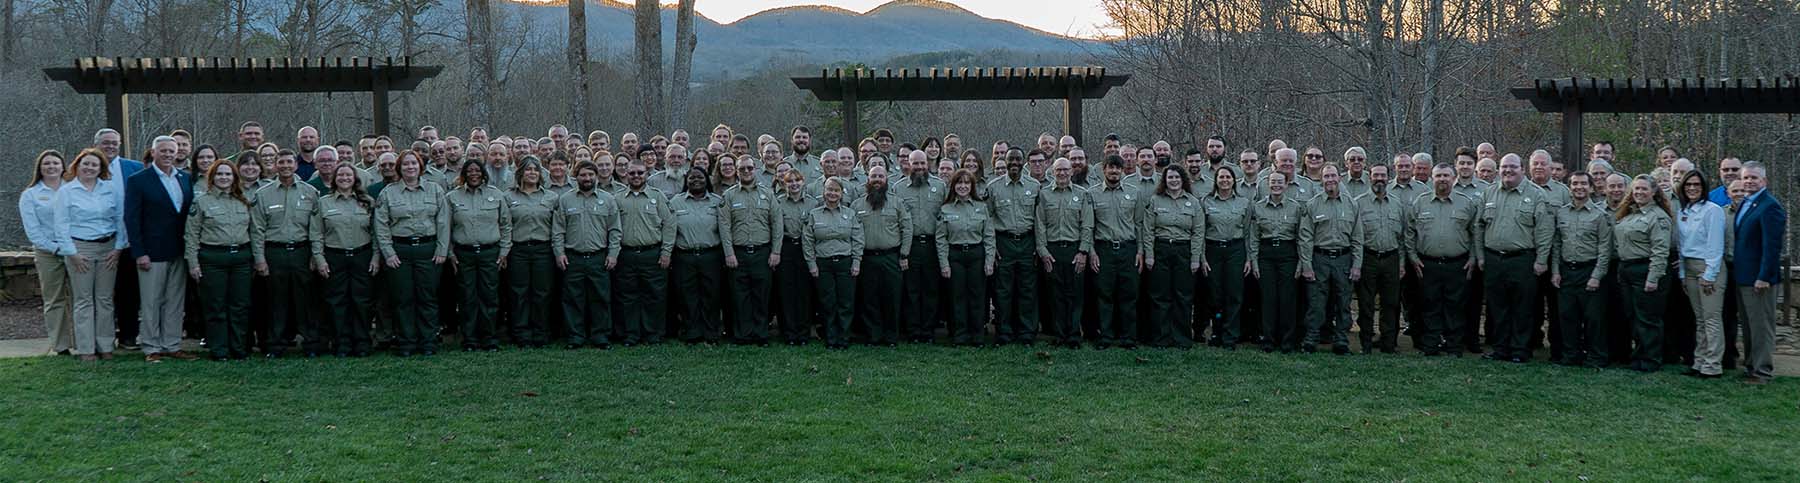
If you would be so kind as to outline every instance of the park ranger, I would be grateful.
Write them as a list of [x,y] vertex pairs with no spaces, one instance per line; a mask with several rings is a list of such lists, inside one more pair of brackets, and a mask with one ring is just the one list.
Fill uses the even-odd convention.
[[1122,152],[1122,156],[1126,156],[1128,162],[1135,166],[1136,171],[1125,177],[1123,183],[1136,192],[1142,198],[1146,198],[1155,192],[1156,186],[1159,182],[1160,174],[1156,163],[1154,150],[1148,146],[1131,153]]
[[[444,199],[444,188],[419,178],[424,170],[424,161],[417,156],[403,153],[399,158],[400,183],[379,195],[375,213],[376,240],[391,276],[387,278],[396,315],[397,334],[395,348],[397,355],[408,356],[416,353],[432,356],[436,352],[439,332],[438,295],[440,268],[449,252],[449,211]],[[465,173],[470,165],[480,169],[480,161],[471,160],[463,165]]]
[[938,320],[939,306],[938,293],[942,287],[937,276],[940,268],[936,254],[937,213],[948,193],[944,181],[930,174],[928,154],[924,149],[909,153],[907,162],[911,172],[893,184],[891,191],[901,199],[913,222],[913,231],[909,253],[923,255],[916,258],[908,257],[909,266],[904,272],[904,312],[908,340],[912,342],[930,342]]
[[1144,254],[1144,267],[1152,276],[1148,284],[1155,312],[1149,320],[1152,325],[1150,345],[1162,347],[1190,348],[1193,343],[1192,311],[1193,281],[1204,259],[1204,209],[1198,197],[1190,193],[1192,186],[1183,167],[1171,165],[1162,169],[1161,182],[1154,193],[1145,200],[1144,231],[1152,235],[1153,239],[1140,239],[1139,247]]
[[[514,342],[524,347],[541,347],[548,343],[553,281],[556,277],[552,247],[553,215],[560,196],[543,185],[546,177],[535,156],[529,156],[521,162],[517,185],[505,192],[505,201],[509,208],[512,244],[506,264],[507,287],[511,306],[506,308]],[[566,155],[559,151],[551,154],[550,158],[566,161]]]
[[1639,175],[1630,182],[1630,194],[1615,214],[1614,233],[1614,249],[1619,261],[1617,283],[1630,315],[1633,350],[1631,354],[1632,369],[1641,372],[1657,372],[1663,364],[1663,319],[1666,301],[1665,288],[1660,284],[1668,267],[1667,258],[1673,249],[1674,224],[1665,208],[1667,202],[1663,200],[1653,178],[1649,175]]
[[755,160],[748,157],[740,157],[732,168],[737,170],[737,184],[725,189],[722,196],[725,207],[721,212],[723,225],[730,227],[722,233],[729,237],[724,244],[726,266],[731,269],[732,299],[735,310],[735,320],[731,320],[734,343],[767,345],[769,340],[770,312],[769,308],[773,268],[780,265],[779,245],[785,234],[784,227],[773,190],[754,175],[759,169]]
[[[724,223],[723,198],[711,192],[710,178],[704,170],[694,169],[686,171],[685,190],[671,199],[668,206],[673,216],[675,239],[672,252],[663,252],[672,256],[671,269],[674,279],[673,290],[681,296],[682,339],[689,343],[717,343],[723,334],[716,303],[723,288],[724,253],[719,246],[729,239],[729,224]],[[677,153],[685,149],[678,143],[669,147],[671,161],[678,159]]]
[[996,260],[995,223],[987,205],[978,198],[976,172],[965,169],[955,172],[947,182],[950,192],[939,210],[936,243],[941,277],[948,281],[951,289],[950,331],[954,345],[980,346],[984,338],[988,312],[985,284],[987,276],[993,273]]
[[[1297,279],[1301,277],[1297,240],[1304,202],[1288,199],[1288,191],[1296,186],[1280,168],[1264,180],[1265,197],[1252,204],[1250,211],[1247,258],[1253,262],[1252,273],[1258,280],[1261,295],[1263,350],[1268,353],[1278,349],[1285,353],[1297,350],[1302,340],[1298,325]],[[1291,148],[1278,148],[1276,159],[1285,159],[1286,171],[1292,171],[1294,152]]]
[[988,204],[993,217],[997,243],[997,261],[993,282],[995,337],[996,344],[1018,343],[1028,345],[1034,343],[1039,327],[1036,278],[1039,269],[1034,240],[1035,208],[1040,187],[1038,181],[1025,175],[1025,158],[1019,151],[1009,151],[1006,156],[1005,175],[988,183]]
[[552,221],[551,246],[558,268],[563,270],[564,289],[562,302],[567,349],[576,349],[589,345],[603,349],[609,347],[613,324],[612,315],[611,271],[616,266],[620,252],[620,212],[613,194],[600,188],[597,183],[602,171],[610,173],[611,169],[586,163],[576,166],[576,190],[558,197]]
[[901,337],[902,295],[902,271],[908,271],[914,233],[912,213],[904,200],[891,196],[883,155],[876,153],[871,158],[864,197],[855,201],[851,207],[860,223],[864,241],[862,256],[861,273],[857,275],[857,291],[861,296],[855,319],[865,326],[870,344],[895,346]]
[[1475,259],[1471,257],[1477,232],[1477,201],[1452,191],[1456,170],[1447,164],[1440,164],[1432,168],[1432,191],[1422,196],[1409,205],[1405,220],[1407,258],[1423,287],[1428,287],[1419,303],[1423,308],[1423,330],[1419,348],[1427,357],[1445,353],[1460,357],[1459,338],[1463,332],[1464,313],[1458,306],[1463,303],[1464,291],[1475,265]]
[[214,360],[222,360],[228,357],[241,359],[247,356],[251,292],[251,244],[262,228],[259,220],[253,217],[250,203],[243,194],[232,163],[219,162],[207,173],[205,190],[194,198],[185,227],[185,257],[190,277],[200,284],[201,309],[205,315],[210,349]]
[[1353,146],[1344,153],[1344,163],[1341,172],[1341,183],[1344,185],[1340,191],[1343,196],[1353,200],[1370,191],[1369,182],[1366,170],[1367,156],[1366,152],[1361,146]]
[[1300,348],[1305,352],[1314,351],[1321,337],[1320,331],[1329,317],[1332,328],[1331,341],[1333,354],[1344,355],[1349,353],[1348,330],[1351,323],[1351,283],[1361,278],[1363,258],[1363,229],[1356,204],[1348,194],[1342,192],[1345,186],[1336,166],[1327,164],[1321,171],[1321,194],[1304,205],[1298,228],[1299,267],[1307,283],[1309,296],[1305,335]]
[[252,215],[263,229],[256,232],[251,243],[257,274],[266,277],[267,305],[258,319],[266,321],[257,330],[265,357],[278,357],[293,344],[296,333],[304,337],[306,356],[315,357],[327,350],[330,338],[312,312],[316,300],[313,276],[309,267],[310,257],[309,233],[314,205],[319,195],[313,186],[300,181],[297,172],[297,158],[293,151],[281,150],[275,162],[276,181],[256,191],[251,197]]
[[1103,165],[1104,184],[1090,193],[1093,219],[1091,270],[1096,273],[1097,313],[1099,332],[1097,348],[1116,346],[1130,347],[1135,345],[1137,325],[1137,305],[1140,269],[1143,261],[1139,240],[1148,238],[1142,219],[1142,198],[1134,188],[1122,182],[1128,167],[1122,157],[1114,155],[1107,157]]
[[[1276,150],[1273,156],[1274,162],[1271,173],[1283,174],[1286,185],[1282,197],[1291,202],[1302,203],[1308,201],[1318,193],[1318,187],[1315,182],[1296,173],[1296,153],[1290,148],[1281,148]],[[1266,178],[1259,181],[1258,199],[1268,198],[1272,190],[1272,184]]]
[[463,351],[487,350],[497,352],[499,337],[497,329],[498,317],[499,270],[504,268],[512,243],[512,224],[509,205],[502,190],[488,183],[483,170],[466,163],[462,171],[462,186],[445,194],[444,201],[450,213],[449,233],[454,255],[451,259],[461,290],[462,323],[460,331]]
[[679,144],[673,144],[665,156],[663,169],[649,176],[647,183],[651,186],[672,197],[677,196],[687,191],[687,174],[689,170],[687,148]]
[[[1550,347],[1552,360],[1562,360],[1562,348],[1560,334],[1560,318],[1556,316],[1559,305],[1558,299],[1560,290],[1551,283],[1552,273],[1546,271],[1536,277],[1535,299],[1531,303],[1528,312],[1530,331],[1528,347],[1534,349],[1543,345],[1547,341]],[[1542,192],[1547,221],[1554,221],[1557,211],[1570,202],[1571,189],[1554,175],[1562,164],[1554,162],[1548,150],[1537,149],[1531,153],[1526,166],[1526,174],[1531,184]],[[1549,335],[1547,339],[1543,326],[1548,321]],[[1552,258],[1549,262],[1553,267],[1557,262]]]
[[1213,191],[1202,196],[1206,220],[1204,236],[1206,247],[1202,272],[1206,274],[1207,287],[1218,315],[1214,323],[1211,342],[1228,350],[1234,350],[1242,336],[1241,315],[1244,298],[1244,282],[1252,270],[1246,258],[1245,238],[1251,201],[1241,193],[1238,174],[1227,166],[1213,169]]
[[1485,358],[1521,363],[1530,359],[1531,351],[1527,344],[1536,312],[1528,307],[1536,301],[1537,275],[1547,272],[1555,224],[1543,191],[1526,181],[1519,155],[1509,153],[1500,158],[1500,181],[1484,189],[1478,220],[1478,244],[1482,250],[1476,253],[1477,261],[1486,277],[1487,300],[1495,302],[1488,310],[1495,320],[1491,325],[1496,330],[1490,337],[1494,349]]
[[1087,271],[1088,256],[1093,252],[1094,211],[1087,190],[1073,184],[1073,164],[1066,158],[1059,158],[1049,167],[1054,185],[1039,192],[1035,215],[1036,249],[1046,275],[1046,293],[1051,299],[1051,312],[1046,315],[1046,332],[1057,338],[1059,344],[1071,348],[1079,348],[1082,340],[1080,320],[1083,313],[1083,273]]
[[626,169],[627,190],[619,194],[616,201],[620,215],[620,252],[614,273],[615,302],[621,307],[619,324],[623,324],[623,344],[629,347],[638,344],[657,344],[662,342],[665,332],[665,296],[667,292],[667,274],[675,241],[676,226],[666,197],[661,191],[647,185],[647,167],[640,161],[633,161]]
[[782,225],[779,253],[782,259],[790,263],[775,265],[778,303],[778,315],[782,339],[787,345],[803,345],[809,342],[815,319],[814,302],[814,280],[807,267],[802,236],[812,207],[816,204],[814,199],[805,194],[806,175],[800,170],[791,169],[780,175],[779,182],[784,186],[774,203]]
[[794,169],[799,170],[809,179],[822,179],[824,172],[821,168],[820,157],[809,153],[811,145],[810,129],[805,126],[796,126],[791,130],[790,145],[793,153],[785,157],[783,161],[790,163]]
[[1402,244],[1404,240],[1404,202],[1390,191],[1389,178],[1390,166],[1378,164],[1369,168],[1369,191],[1356,198],[1363,252],[1360,279],[1351,282],[1356,286],[1361,349],[1365,355],[1377,350],[1390,354],[1395,352],[1399,328],[1400,292],[1404,275]]
[[1555,211],[1556,229],[1553,243],[1552,284],[1560,291],[1558,299],[1559,333],[1553,335],[1561,339],[1562,357],[1554,362],[1562,365],[1575,366],[1604,367],[1608,361],[1608,338],[1605,307],[1606,295],[1601,292],[1612,257],[1612,218],[1601,202],[1591,197],[1594,176],[1578,171],[1569,174],[1570,200]]
[[329,193],[319,197],[312,213],[313,219],[309,225],[314,270],[323,278],[323,298],[327,305],[338,356],[366,357],[372,346],[370,327],[373,305],[370,292],[372,275],[379,272],[379,258],[371,248],[374,234],[373,215],[374,199],[361,191],[360,180],[353,166],[332,163],[332,169],[321,174],[331,180],[333,189]]
[[838,178],[827,178],[823,185],[824,195],[819,206],[808,212],[802,235],[805,259],[809,272],[817,281],[819,309],[824,319],[824,338],[829,349],[847,349],[855,295],[855,279],[859,273],[863,255],[864,240],[862,224],[851,209],[843,203],[843,181]]

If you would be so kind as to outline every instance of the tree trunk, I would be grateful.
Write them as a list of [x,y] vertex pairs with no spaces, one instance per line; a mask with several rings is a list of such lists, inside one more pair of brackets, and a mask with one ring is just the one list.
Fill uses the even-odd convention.
[[673,70],[671,83],[672,93],[670,124],[672,129],[685,128],[689,106],[690,81],[693,51],[698,43],[693,28],[693,17],[696,0],[679,0],[676,24],[676,38]]
[[465,13],[467,33],[466,37],[467,49],[471,58],[470,64],[473,70],[469,75],[469,104],[471,121],[480,126],[486,126],[492,122],[492,113],[493,97],[497,91],[495,70],[496,48],[493,42],[491,0],[465,0]]
[[247,13],[248,7],[248,0],[232,0],[231,7],[234,15],[233,24],[232,54],[234,58],[244,58],[244,41],[247,31],[248,17]]
[[[417,54],[415,40],[418,35],[418,26],[417,17],[421,15],[425,4],[424,0],[399,0],[402,8],[399,10],[401,30],[401,52],[404,58],[409,58]],[[413,126],[417,124],[414,118],[412,92],[404,92],[400,94],[402,118],[407,126]]]
[[103,47],[107,45],[105,35],[107,31],[105,24],[110,10],[113,5],[113,0],[89,0],[88,39],[90,43],[88,49],[95,55],[103,55]]
[[0,0],[0,29],[4,29],[4,33],[0,35],[0,71],[10,68],[14,61],[15,40],[17,36],[16,25],[14,21],[16,0]]
[[1424,45],[1422,77],[1423,87],[1421,98],[1420,131],[1420,146],[1423,151],[1435,154],[1435,143],[1439,80],[1441,73],[1440,57],[1442,46],[1441,32],[1443,20],[1443,12],[1444,0],[1425,0],[1426,13],[1425,18]]
[[660,17],[660,7],[656,1],[640,1],[635,4],[635,21],[634,44],[637,56],[637,72],[638,102],[642,123],[641,127],[646,131],[645,138],[662,132],[662,123],[666,118],[663,114],[661,22]]
[[[1367,124],[1371,148],[1380,153],[1393,153],[1397,147],[1393,137],[1395,130],[1388,112],[1390,87],[1388,50],[1392,44],[1386,42],[1385,6],[1388,0],[1366,0],[1364,29],[1367,45],[1367,60],[1363,86],[1368,114]],[[1372,157],[1369,161],[1378,161]]]
[[569,30],[567,53],[570,72],[576,87],[575,97],[571,100],[568,122],[573,123],[570,127],[578,132],[587,128],[590,109],[589,81],[587,67],[588,58],[587,37],[586,0],[568,0]]

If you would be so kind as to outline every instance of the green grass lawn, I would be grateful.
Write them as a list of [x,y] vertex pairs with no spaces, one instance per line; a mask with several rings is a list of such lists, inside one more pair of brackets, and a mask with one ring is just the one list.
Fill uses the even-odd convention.
[[1667,371],[1655,375],[1416,356],[1271,355],[1253,351],[982,349],[907,346],[897,349],[750,348],[669,346],[572,352],[559,349],[394,358],[145,363],[134,359],[87,365],[65,357],[0,360],[1,480],[425,480],[940,480],[944,479],[1400,481],[1647,481],[1656,480],[1793,481],[1800,475],[1800,385],[1789,379],[1758,388],[1731,380],[1697,381]]

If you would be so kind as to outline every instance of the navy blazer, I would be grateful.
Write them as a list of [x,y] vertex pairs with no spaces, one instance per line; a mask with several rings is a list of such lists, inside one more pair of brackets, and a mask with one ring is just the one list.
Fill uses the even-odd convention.
[[127,179],[144,168],[144,163],[127,158],[119,157],[115,158],[119,165],[119,171],[110,174],[120,180]]
[[183,197],[180,210],[176,210],[154,167],[138,171],[125,180],[124,223],[130,242],[131,258],[147,256],[154,262],[165,262],[177,260],[184,256],[185,225],[194,195],[189,175],[178,168],[175,175]]
[[1758,281],[1768,282],[1772,285],[1782,283],[1780,260],[1783,248],[1783,234],[1787,221],[1787,215],[1772,193],[1765,189],[1760,195],[1746,200],[1740,222],[1736,224],[1732,278],[1732,283],[1741,286],[1751,286]]

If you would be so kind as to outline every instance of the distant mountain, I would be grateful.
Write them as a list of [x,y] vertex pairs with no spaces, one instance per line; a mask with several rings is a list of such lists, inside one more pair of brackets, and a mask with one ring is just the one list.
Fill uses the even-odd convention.
[[[735,78],[772,66],[826,64],[841,62],[877,63],[894,57],[932,52],[981,52],[999,50],[1028,54],[1073,58],[1103,46],[1099,42],[1054,34],[1007,21],[982,17],[952,4],[935,0],[894,0],[864,14],[829,6],[793,6],[764,11],[724,25],[698,14],[693,19],[698,42],[694,56],[696,80],[721,76]],[[587,15],[591,55],[597,58],[627,56],[633,47],[633,6],[610,0],[591,0]],[[567,37],[567,6],[559,4],[501,2],[498,7],[532,21],[532,30],[553,39]],[[676,11],[671,5],[662,10],[664,52],[672,60]],[[562,49],[560,42],[543,48]]]

